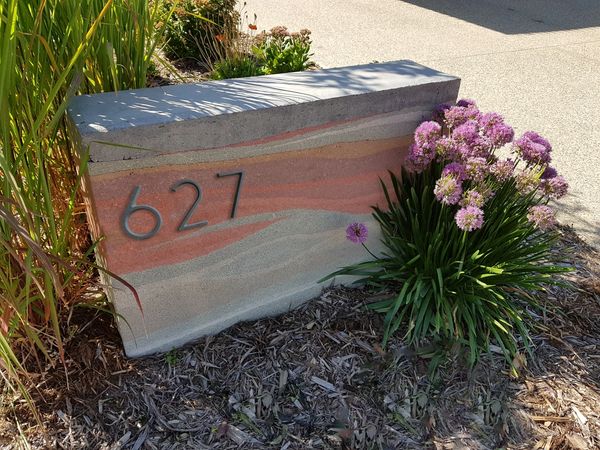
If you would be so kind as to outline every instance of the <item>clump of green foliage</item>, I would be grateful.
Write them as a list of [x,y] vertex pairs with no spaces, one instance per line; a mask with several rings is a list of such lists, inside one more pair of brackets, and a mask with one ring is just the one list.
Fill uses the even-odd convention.
[[172,12],[169,19],[165,35],[166,44],[165,49],[166,56],[171,59],[190,59],[195,61],[200,65],[208,67],[225,53],[225,44],[224,37],[229,30],[236,29],[239,18],[239,13],[236,9],[236,0],[163,0],[163,8],[165,12]]
[[212,79],[219,80],[235,78],[251,77],[253,76],[264,75],[262,68],[257,63],[256,59],[250,56],[242,55],[241,56],[229,59],[222,60],[215,63],[211,76]]
[[256,38],[255,44],[253,48],[253,52],[261,64],[262,71],[266,74],[272,74],[303,71],[308,69],[315,64],[310,61],[311,53],[311,43],[310,36],[311,32],[307,29],[303,29],[298,32],[289,32],[287,28],[282,26],[272,28],[269,33],[261,33]]
[[[298,32],[289,32],[286,27],[278,26],[268,32],[263,32],[254,37],[241,32],[226,33],[221,39],[225,45],[225,52],[222,58],[214,64],[211,75],[212,79],[221,79],[236,78],[307,70],[315,64],[310,59],[311,55],[310,50],[311,46],[310,31],[305,29]],[[249,25],[251,31],[257,28],[253,25]]]
[[[463,100],[455,106],[444,105],[437,113],[437,121],[425,122],[418,127],[401,176],[390,173],[390,183],[381,183],[386,202],[382,207],[375,206],[373,216],[381,229],[383,253],[368,261],[343,268],[329,276],[352,275],[372,289],[386,292],[385,299],[368,306],[384,315],[383,343],[400,330],[406,343],[416,347],[433,344],[436,363],[449,349],[467,349],[467,360],[472,366],[493,342],[500,348],[511,365],[524,348],[531,355],[531,340],[528,327],[529,312],[539,307],[534,293],[559,282],[553,275],[571,270],[551,252],[559,232],[548,200],[565,196],[567,184],[549,164],[551,145],[535,132],[528,132],[513,141],[514,132],[497,113],[481,113],[472,101]],[[364,245],[367,235],[365,225],[356,223],[347,229],[348,239]],[[496,154],[501,149],[511,152],[511,158],[503,159]]]

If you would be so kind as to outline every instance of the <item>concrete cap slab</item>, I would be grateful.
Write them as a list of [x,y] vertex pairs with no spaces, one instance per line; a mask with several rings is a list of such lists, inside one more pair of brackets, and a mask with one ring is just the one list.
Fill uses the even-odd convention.
[[[105,143],[91,146],[90,155],[94,161],[114,161],[155,155],[142,151],[126,151],[123,146],[138,147],[168,153],[201,147],[210,148],[229,145],[269,134],[275,134],[323,123],[322,113],[328,114],[332,108],[336,110],[335,120],[344,120],[371,115],[373,109],[381,112],[398,110],[399,97],[407,108],[413,102],[418,102],[419,92],[410,93],[411,86],[420,91],[423,87],[439,84],[447,86],[448,81],[454,81],[458,87],[459,79],[408,60],[275,75],[152,88],[79,96],[73,99],[69,108],[69,115],[84,143]],[[251,131],[241,122],[232,128],[221,129],[220,123],[226,115],[256,111]],[[173,136],[170,147],[158,149],[152,146],[154,133],[170,132]],[[349,97],[371,93],[378,95],[356,107],[343,107]],[[196,120],[195,137],[182,137],[178,123]],[[402,88],[406,93],[400,97],[385,94]],[[120,132],[126,130],[129,137],[124,139]],[[106,143],[112,143],[120,147],[108,148]],[[132,134],[132,128],[139,128],[138,132]],[[390,104],[382,109],[382,102]],[[263,122],[262,129],[255,124]],[[306,104],[311,104],[310,108],[302,108]],[[272,109],[276,106],[288,108]],[[312,108],[318,102],[318,108]],[[277,116],[271,115],[277,110]]]

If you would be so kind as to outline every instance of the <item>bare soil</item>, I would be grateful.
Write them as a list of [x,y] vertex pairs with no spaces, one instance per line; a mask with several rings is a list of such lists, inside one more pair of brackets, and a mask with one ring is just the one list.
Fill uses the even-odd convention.
[[36,425],[25,405],[4,396],[4,413],[0,422],[0,448],[19,448],[19,428],[28,438],[32,448],[89,449],[232,449],[236,448],[315,449],[590,449],[600,448],[600,255],[565,227],[562,240],[556,251],[576,268],[565,277],[574,286],[550,288],[543,298],[544,313],[534,313],[535,359],[517,361],[522,367],[520,377],[512,377],[502,356],[493,349],[471,371],[457,354],[439,368],[435,377],[428,376],[429,360],[417,354],[396,337],[384,351],[380,345],[381,317],[364,308],[374,298],[363,289],[338,288],[324,291],[321,296],[286,314],[240,325],[176,351],[134,361],[124,358],[117,331],[110,315],[74,317],[66,367],[49,368],[39,379],[34,394],[46,429]]

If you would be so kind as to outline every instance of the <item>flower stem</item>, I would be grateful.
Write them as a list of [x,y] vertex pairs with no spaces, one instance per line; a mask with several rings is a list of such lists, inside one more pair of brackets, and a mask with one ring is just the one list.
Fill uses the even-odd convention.
[[368,249],[364,243],[361,243],[361,244],[365,249],[368,253],[376,259],[378,260],[379,258],[375,255]]

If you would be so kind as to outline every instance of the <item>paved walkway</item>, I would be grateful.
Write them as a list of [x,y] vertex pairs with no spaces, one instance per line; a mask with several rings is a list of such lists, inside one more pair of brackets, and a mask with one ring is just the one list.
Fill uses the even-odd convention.
[[250,17],[257,13],[259,30],[282,24],[293,30],[308,28],[313,31],[315,59],[323,68],[379,61],[410,59],[462,78],[461,96],[475,99],[483,110],[499,111],[516,129],[517,133],[532,129],[547,137],[553,145],[555,165],[571,184],[571,194],[560,203],[559,219],[563,223],[572,224],[583,238],[600,248],[600,0],[272,0],[248,0],[246,9]]

